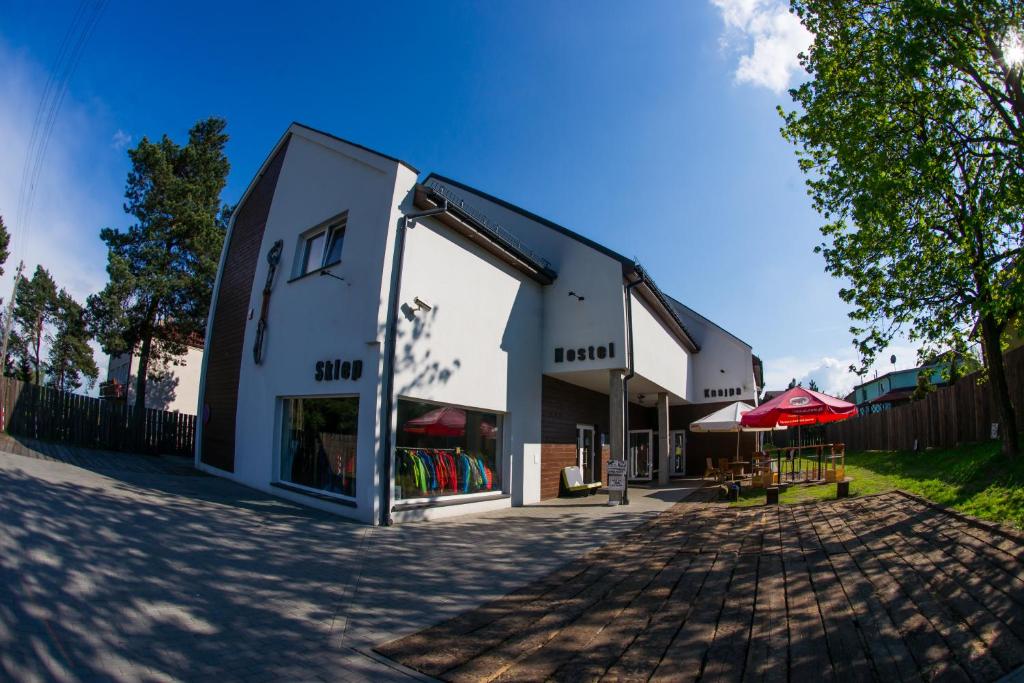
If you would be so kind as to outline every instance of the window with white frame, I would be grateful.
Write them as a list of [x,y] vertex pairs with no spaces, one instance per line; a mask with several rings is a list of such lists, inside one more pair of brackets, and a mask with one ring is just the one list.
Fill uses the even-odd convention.
[[301,234],[294,274],[296,277],[333,265],[340,263],[347,223],[347,211]]

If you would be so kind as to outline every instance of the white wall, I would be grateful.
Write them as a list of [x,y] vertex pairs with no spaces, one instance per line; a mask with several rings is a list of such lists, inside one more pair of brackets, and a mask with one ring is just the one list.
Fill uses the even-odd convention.
[[[751,347],[696,313],[684,307],[675,306],[676,310],[687,329],[700,347],[700,353],[693,355],[689,386],[692,402],[705,403],[740,400],[753,403],[755,395]],[[741,390],[741,394],[729,396],[727,391],[730,387]],[[722,397],[717,396],[717,389],[723,389],[726,395]],[[705,389],[715,393],[705,398]]]
[[633,328],[634,354],[635,373],[658,385],[678,399],[689,400],[688,377],[691,355],[654,314],[643,300],[630,291]]
[[[401,396],[503,413],[504,488],[515,505],[539,500],[539,458],[523,458],[531,445],[540,443],[542,286],[453,231],[427,219],[408,231],[400,300],[404,305],[399,317],[395,390]],[[417,297],[431,307],[431,311],[419,311],[412,302]]]
[[[385,261],[398,212],[398,202],[407,192],[396,192],[397,164],[315,133],[294,128],[265,227],[250,303],[250,317],[246,326],[240,376],[236,428],[235,480],[266,491],[275,472],[280,435],[279,396],[352,395],[360,398],[357,451],[356,510],[325,504],[308,497],[296,498],[305,504],[318,506],[368,522],[376,520],[378,423],[382,331],[379,324]],[[345,281],[313,274],[289,281],[301,233],[347,209],[348,221],[341,263],[329,269]],[[267,270],[265,255],[276,239],[283,239],[283,252],[270,303],[263,364],[256,367],[251,354]],[[315,362],[330,359],[363,360],[363,374],[359,380],[315,381]],[[294,497],[275,489],[274,494]]]
[[[197,411],[203,354],[203,350],[188,345],[185,354],[174,361],[159,362],[151,360],[149,368],[150,379],[147,381],[146,404],[147,408],[197,415]],[[108,363],[107,381],[116,380],[126,387],[126,399],[129,404],[134,404],[135,398],[136,380],[138,376],[139,358],[137,354],[124,354],[117,356],[111,356]]]
[[[543,372],[550,373],[621,368],[626,367],[625,346],[625,314],[622,267],[621,262],[575,239],[465,189],[436,181],[519,239],[525,246],[538,253],[550,262],[559,275],[553,284],[544,288],[543,338]],[[553,350],[586,347],[614,343],[616,351],[615,358],[555,363]],[[569,295],[570,291],[584,297],[583,302]]]

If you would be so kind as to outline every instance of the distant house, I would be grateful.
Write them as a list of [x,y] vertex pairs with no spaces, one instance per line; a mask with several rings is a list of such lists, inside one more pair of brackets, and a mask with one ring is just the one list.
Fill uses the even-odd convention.
[[946,383],[943,375],[947,367],[945,363],[937,363],[929,365],[890,372],[856,386],[845,399],[856,404],[861,414],[876,413],[886,410],[894,406],[910,402],[912,394],[917,384],[918,375],[922,372],[928,372],[930,382],[937,387]]
[[[174,362],[150,363],[146,394],[146,408],[157,409],[196,415],[203,356],[203,341],[197,338],[188,342],[186,353]],[[100,398],[127,401],[129,405],[134,405],[139,359],[137,352],[108,357],[107,380],[100,384]]]

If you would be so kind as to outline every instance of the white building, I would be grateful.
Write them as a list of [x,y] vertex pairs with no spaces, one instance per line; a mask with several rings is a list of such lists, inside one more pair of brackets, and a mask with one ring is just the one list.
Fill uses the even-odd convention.
[[662,292],[638,264],[561,226],[458,182],[432,174],[420,181],[418,171],[404,162],[295,123],[274,148],[235,210],[224,248],[208,324],[196,459],[199,467],[253,487],[373,524],[435,517],[531,503],[558,495],[561,468],[579,463],[590,481],[604,480],[607,458],[628,455],[632,478],[642,481],[702,472],[718,436],[687,434],[688,423],[735,399],[754,402],[758,390],[751,347]]
[[[203,356],[203,348],[200,343],[189,343],[183,356],[173,361],[160,362],[150,361],[146,392],[146,408],[191,414],[195,414],[198,403]],[[100,397],[111,399],[126,400],[130,405],[134,405],[139,363],[139,356],[135,353],[109,356],[106,381],[100,384]]]

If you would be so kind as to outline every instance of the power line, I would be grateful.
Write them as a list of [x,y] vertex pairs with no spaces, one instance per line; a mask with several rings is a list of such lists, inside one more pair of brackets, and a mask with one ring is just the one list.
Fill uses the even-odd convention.
[[12,253],[19,248],[24,256],[27,247],[39,179],[43,168],[46,153],[59,112],[71,78],[87,43],[105,7],[107,0],[82,0],[72,18],[71,23],[60,44],[55,62],[51,70],[38,107],[28,148],[20,186],[18,210],[12,236]]

